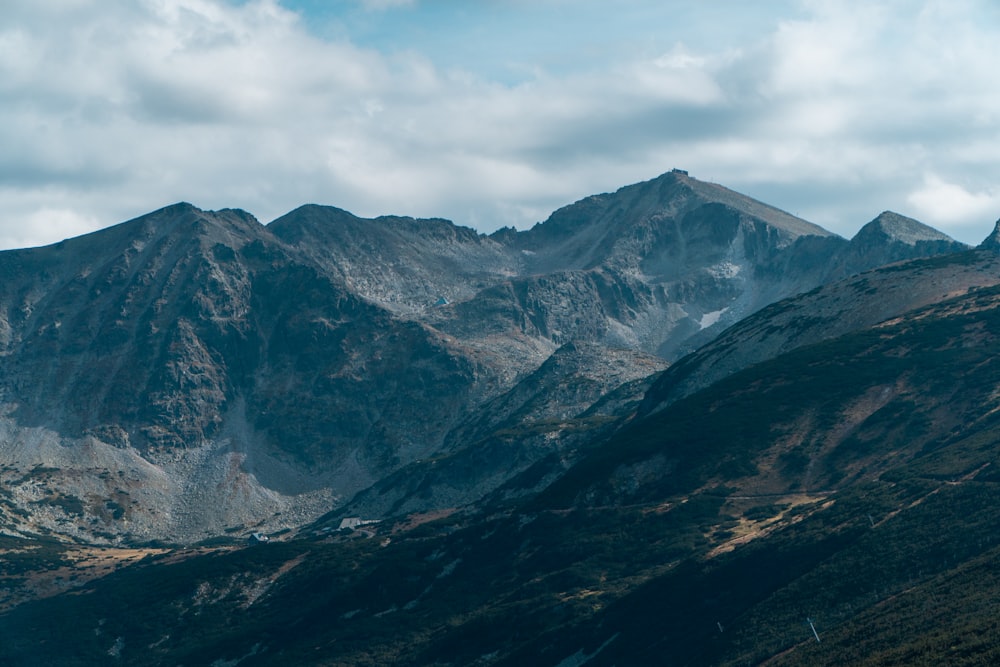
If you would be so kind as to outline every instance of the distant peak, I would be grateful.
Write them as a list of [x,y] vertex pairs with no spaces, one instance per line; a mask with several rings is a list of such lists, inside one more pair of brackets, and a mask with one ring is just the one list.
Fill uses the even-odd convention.
[[328,216],[332,215],[356,218],[354,214],[344,209],[334,206],[311,203],[307,203],[298,207],[282,217],[297,215],[311,215],[320,213]]
[[858,241],[872,240],[876,237],[887,238],[907,245],[913,246],[922,241],[936,242],[940,241],[956,243],[951,237],[927,225],[916,220],[891,211],[884,211],[862,228],[855,237]]
[[206,212],[186,201],[183,201],[165,206],[141,217],[168,215],[175,216],[191,213],[202,214]]
[[353,222],[359,220],[355,215],[346,210],[331,206],[310,203],[300,206],[280,217],[268,223],[267,227],[270,232],[287,243],[298,243],[307,235],[306,230],[317,227],[322,227],[332,222]]
[[686,170],[675,168],[659,178],[670,179],[675,183],[680,184],[705,201],[718,203],[740,212],[766,221],[773,226],[797,236],[836,236],[832,232],[792,214],[716,183],[708,181],[703,181],[689,175]]
[[990,235],[978,246],[979,249],[992,251],[993,252],[1000,253],[1000,219],[995,224],[994,229]]
[[191,203],[186,201],[180,201],[173,204],[168,205],[163,207],[164,210],[169,209],[175,208],[182,209],[191,209],[202,210],[197,207]]
[[632,188],[654,185],[662,186],[667,185],[691,185],[700,183],[697,179],[691,176],[687,169],[674,168],[669,171],[663,173],[651,179],[619,188],[619,192],[623,190],[628,190]]
[[220,216],[230,216],[249,222],[260,224],[260,221],[251,213],[243,209],[237,208],[226,208],[211,212]]
[[224,208],[216,211],[202,209],[187,202],[180,202],[164,207],[135,220],[143,220],[180,223],[200,221],[216,225],[231,226],[247,226],[256,227],[261,224],[252,214],[242,209],[234,208]]

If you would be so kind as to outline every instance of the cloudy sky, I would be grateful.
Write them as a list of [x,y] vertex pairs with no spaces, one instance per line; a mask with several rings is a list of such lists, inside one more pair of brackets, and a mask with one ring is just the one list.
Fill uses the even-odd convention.
[[267,222],[305,202],[335,205],[364,216],[395,214],[443,217],[488,232],[505,225],[527,228],[564,204],[678,168],[745,193],[848,236],[886,208],[914,217],[972,244],[985,238],[1000,212],[1000,4],[993,0],[774,0],[765,3],[725,0],[4,0],[0,4],[0,248],[33,246],[92,231],[184,199],[206,209],[238,207]]

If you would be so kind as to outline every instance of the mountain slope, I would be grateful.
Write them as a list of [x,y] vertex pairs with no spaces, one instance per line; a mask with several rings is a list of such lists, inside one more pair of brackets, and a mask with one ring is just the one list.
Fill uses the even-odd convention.
[[656,382],[644,400],[642,412],[647,414],[662,408],[737,371],[801,347],[867,328],[909,311],[982,288],[1000,284],[1000,260],[995,253],[980,251],[965,251],[874,270],[843,280],[830,283],[803,294],[780,301],[743,320],[676,364]]
[[987,664],[996,654],[997,631],[986,612],[997,589],[990,565],[997,555],[998,505],[996,462],[1000,423],[996,393],[1000,371],[994,352],[1000,327],[1000,288],[995,285],[911,311],[889,321],[791,352],[734,374],[613,435],[539,496],[524,504],[420,523],[419,518],[368,528],[371,535],[331,532],[268,546],[155,557],[86,585],[80,593],[21,605],[4,615],[0,630],[9,663],[100,664],[112,650],[122,664],[201,664],[237,660],[246,665],[309,664],[650,664],[707,665],[773,664]]
[[[54,248],[0,254],[5,273],[31,271],[31,281],[3,295],[8,329],[6,352],[0,360],[7,437],[1,453],[11,470],[7,481],[29,497],[64,499],[82,512],[61,512],[59,503],[25,521],[11,517],[18,530],[64,530],[81,536],[180,539],[219,534],[223,529],[265,522],[274,528],[295,526],[328,509],[339,495],[350,495],[401,464],[433,449],[476,399],[476,386],[489,381],[490,373],[443,336],[417,323],[403,320],[357,296],[279,244],[252,217],[234,212],[209,213],[183,204]],[[43,479],[23,478],[34,466],[50,469]],[[108,497],[122,510],[105,511]],[[98,527],[87,523],[95,515],[103,518]]]
[[364,220],[332,207],[304,206],[265,227],[242,211],[204,211],[181,203],[97,233],[39,249],[0,253],[0,466],[0,479],[11,492],[0,504],[3,528],[16,535],[56,534],[90,542],[190,542],[251,530],[292,531],[333,510],[376,512],[447,509],[499,494],[511,498],[531,492],[573,464],[596,434],[611,431],[632,413],[651,375],[687,350],[708,341],[731,323],[777,299],[815,286],[837,273],[866,267],[866,263],[949,250],[948,243],[914,222],[884,217],[848,263],[843,252],[858,245],[725,188],[673,172],[563,208],[533,230],[484,236],[446,221],[392,217]]
[[[699,181],[677,169],[652,180],[624,187],[612,194],[595,195],[558,210],[544,222],[516,237],[517,248],[528,251],[531,265],[537,271],[583,270],[602,265],[617,269],[641,269],[649,275],[677,273],[677,264],[694,263],[707,253],[726,252],[725,244],[743,221],[753,226],[763,223],[776,246],[784,247],[800,236],[834,236],[824,229],[718,185]],[[696,221],[712,221],[707,225],[698,225]],[[748,254],[753,254],[753,245],[747,245]]]
[[930,227],[910,218],[886,210],[859,230],[834,263],[829,278],[842,278],[871,268],[909,259],[947,254],[966,250],[967,246]]
[[616,444],[595,452],[545,492],[555,499],[587,498],[594,502],[630,502],[638,498],[693,492],[720,474],[731,489],[747,485],[761,492],[786,494],[801,490],[834,490],[846,482],[877,478],[881,473],[990,425],[996,400],[993,381],[998,369],[992,353],[995,319],[1000,311],[1000,287],[992,286],[902,315],[861,331],[799,349],[743,370],[636,423],[616,436]]
[[270,223],[267,229],[278,239],[298,249],[326,271],[336,275],[357,293],[395,312],[403,314],[416,314],[439,305],[470,298],[478,291],[520,272],[520,259],[498,243],[467,228],[457,226],[446,220],[387,217],[365,220],[335,207],[302,206]]
[[345,515],[392,516],[470,505],[486,497],[496,500],[496,493],[506,498],[527,495],[554,479],[580,454],[580,448],[617,428],[636,408],[656,373],[667,366],[662,359],[627,350],[613,349],[591,343],[569,343],[559,348],[535,371],[505,393],[483,404],[447,434],[447,452],[416,461],[372,485],[334,513],[337,521]]

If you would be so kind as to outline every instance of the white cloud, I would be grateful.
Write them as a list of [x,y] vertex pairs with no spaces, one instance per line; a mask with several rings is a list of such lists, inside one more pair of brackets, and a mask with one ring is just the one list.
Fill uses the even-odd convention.
[[[775,17],[773,32],[714,41],[714,32],[671,35],[664,48],[638,48],[555,73],[527,63],[531,76],[516,85],[494,81],[472,63],[441,64],[404,43],[384,51],[310,32],[303,18],[272,0],[229,3],[218,0],[66,1],[61,4],[8,0],[0,11],[0,217],[0,244],[35,243],[113,223],[182,199],[206,208],[244,207],[266,221],[306,202],[331,203],[364,215],[391,213],[447,217],[489,231],[503,224],[530,225],[561,204],[680,167],[760,196],[775,193],[787,199],[768,202],[800,213],[821,212],[820,222],[846,235],[887,207],[939,224],[1000,216],[1000,202],[989,188],[999,177],[1000,96],[993,79],[1000,48],[983,16],[998,17],[987,0],[939,1],[883,0],[860,7],[838,2],[809,2],[792,18]],[[414,21],[427,3],[379,0],[362,3],[371,11],[410,4]],[[577,17],[593,12],[595,36],[605,3],[573,3]],[[504,45],[514,62],[522,62],[514,34]],[[667,10],[650,1],[650,15]],[[389,18],[375,11],[366,20]]]
[[20,228],[15,230],[0,232],[0,248],[25,247],[34,247],[51,243],[63,239],[81,235],[93,230],[100,225],[101,221],[83,216],[72,210],[41,207],[34,211],[21,220]]
[[764,87],[765,92],[779,98],[784,95],[802,96],[835,92],[866,85],[876,76],[881,64],[871,59],[873,48],[881,33],[880,28],[883,23],[878,6],[852,6],[848,12],[825,7],[821,13],[808,20],[789,21],[781,24],[772,39],[771,47],[775,56],[772,70]]
[[935,174],[928,174],[922,187],[909,195],[908,200],[918,215],[928,222],[945,228],[992,221],[1000,212],[1000,191],[993,189],[973,192],[958,184],[946,182]]

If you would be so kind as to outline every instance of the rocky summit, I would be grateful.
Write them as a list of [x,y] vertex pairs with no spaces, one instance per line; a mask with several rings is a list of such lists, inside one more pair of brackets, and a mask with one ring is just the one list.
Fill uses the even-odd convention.
[[[527,231],[502,230],[487,236],[448,221],[392,217],[363,219],[333,207],[306,205],[266,225],[239,210],[206,211],[181,203],[92,234],[41,248],[0,252],[0,526],[9,535],[56,537],[94,543],[185,543],[254,531],[295,530],[323,514],[358,510],[373,518],[465,506],[488,497],[514,497],[542,487],[587,451],[587,443],[627,422],[659,372],[734,324],[776,301],[890,262],[953,253],[966,247],[913,220],[885,212],[850,241],[760,202],[676,170],[649,181],[575,202]],[[895,314],[906,303],[872,311],[863,322]],[[755,357],[749,353],[719,366],[735,369]]]

